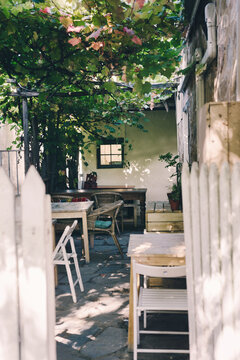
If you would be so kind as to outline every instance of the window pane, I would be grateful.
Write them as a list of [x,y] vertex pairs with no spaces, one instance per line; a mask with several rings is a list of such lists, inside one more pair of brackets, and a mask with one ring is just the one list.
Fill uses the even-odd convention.
[[122,156],[120,155],[112,155],[112,164],[121,164],[122,160]]
[[100,153],[103,154],[110,154],[111,152],[111,145],[100,145]]
[[111,146],[112,154],[121,154],[122,149],[122,145],[120,144],[112,144]]
[[111,165],[111,159],[110,155],[101,155],[100,157],[101,165]]
[[123,139],[116,139],[116,141],[114,140],[107,140],[107,142],[98,146],[97,149],[97,167],[100,168],[110,168],[114,168],[123,167],[123,160],[124,156],[123,149]]

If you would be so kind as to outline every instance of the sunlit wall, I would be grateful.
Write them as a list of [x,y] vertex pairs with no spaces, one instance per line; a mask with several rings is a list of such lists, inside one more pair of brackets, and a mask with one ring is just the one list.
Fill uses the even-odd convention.
[[163,110],[147,112],[146,114],[150,121],[145,123],[144,128],[149,131],[147,133],[135,128],[126,127],[123,132],[124,136],[128,138],[133,147],[132,151],[125,150],[125,160],[131,165],[122,169],[97,169],[96,162],[96,149],[92,148],[92,153],[87,155],[88,167],[83,166],[84,180],[88,172],[97,171],[98,176],[97,181],[98,185],[133,185],[139,187],[147,188],[147,201],[152,201],[167,200],[167,196],[168,188],[171,183],[169,181],[169,173],[164,164],[158,161],[159,155],[169,152],[177,153],[176,125],[175,116],[175,111],[171,110],[167,112]]

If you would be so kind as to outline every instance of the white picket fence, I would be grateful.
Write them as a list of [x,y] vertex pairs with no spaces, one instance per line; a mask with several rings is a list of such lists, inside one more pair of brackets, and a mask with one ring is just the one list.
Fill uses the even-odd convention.
[[187,282],[189,299],[190,360],[240,360],[240,355],[240,164],[235,164],[231,171],[228,164],[224,164],[220,170],[213,164],[208,168],[204,163],[199,172],[198,165],[194,162],[190,173],[187,165],[184,165],[182,174],[183,192],[184,227],[186,248]]
[[52,251],[52,230],[50,197],[45,194],[45,186],[33,165],[29,170],[22,187],[20,196],[16,196],[13,186],[2,168],[0,168],[0,360],[56,360],[56,350],[54,336],[55,314],[54,277],[51,257]]

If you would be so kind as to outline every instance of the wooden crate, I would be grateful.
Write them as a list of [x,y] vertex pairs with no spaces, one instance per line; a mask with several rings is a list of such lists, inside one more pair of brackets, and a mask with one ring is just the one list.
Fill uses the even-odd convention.
[[161,231],[166,232],[182,232],[183,230],[183,216],[182,212],[146,212],[146,231],[151,232]]

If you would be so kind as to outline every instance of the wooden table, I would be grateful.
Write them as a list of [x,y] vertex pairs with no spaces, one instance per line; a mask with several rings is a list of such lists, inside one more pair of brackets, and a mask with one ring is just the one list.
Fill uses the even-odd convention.
[[85,202],[65,202],[51,203],[52,209],[52,218],[55,219],[82,219],[84,245],[85,257],[87,264],[90,260],[89,247],[88,236],[87,219],[87,215],[90,211],[90,210],[93,205],[93,201],[87,201]]
[[129,351],[133,351],[133,287],[132,264],[132,260],[134,259],[138,262],[144,264],[164,266],[175,265],[185,265],[185,255],[184,234],[180,233],[176,234],[168,233],[170,234],[161,233],[163,234],[134,234],[130,235],[130,238],[127,255],[131,257],[130,291],[129,298],[129,313],[128,336],[128,343]]
[[146,199],[146,193],[147,189],[145,188],[140,188],[120,186],[99,186],[96,188],[77,190],[65,190],[55,193],[50,194],[53,196],[64,195],[69,195],[75,197],[85,197],[89,199],[91,199],[91,195],[96,192],[101,191],[111,191],[118,192],[121,194],[124,201],[133,200],[139,200],[140,204],[140,209],[141,227],[144,228],[145,226],[145,221]]

